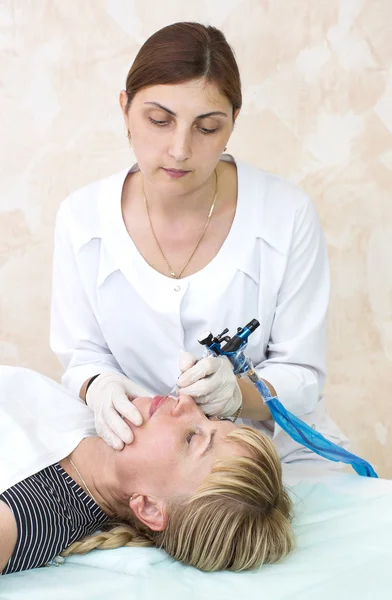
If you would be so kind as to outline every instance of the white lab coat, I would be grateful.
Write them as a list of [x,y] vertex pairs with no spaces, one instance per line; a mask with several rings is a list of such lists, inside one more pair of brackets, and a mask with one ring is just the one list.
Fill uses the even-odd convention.
[[[300,189],[278,177],[236,160],[238,176],[238,200],[236,214],[229,234],[216,257],[201,271],[177,281],[152,269],[139,253],[126,229],[121,213],[121,192],[128,170],[92,184],[70,195],[61,205],[56,223],[51,330],[51,346],[65,369],[62,383],[77,395],[85,379],[104,371],[120,372],[154,393],[165,394],[172,388],[179,374],[178,357],[182,349],[201,357],[204,349],[196,342],[201,331],[210,330],[216,335],[228,326],[231,334],[255,317],[262,325],[250,336],[247,351],[261,376],[273,385],[281,402],[290,410],[339,443],[345,438],[326,415],[322,393],[325,376],[329,290],[329,274],[327,250],[314,205]],[[292,461],[310,455],[272,422],[251,422],[274,439],[282,460]],[[228,154],[224,160],[234,160]]]
[[0,366],[0,493],[30,476],[68,456],[77,446],[83,438],[96,435],[93,415],[89,408],[61,385],[38,373],[24,368],[5,366]]

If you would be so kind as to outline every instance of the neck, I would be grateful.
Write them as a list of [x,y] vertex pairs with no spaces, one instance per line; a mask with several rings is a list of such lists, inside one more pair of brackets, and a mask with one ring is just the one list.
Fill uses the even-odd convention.
[[155,214],[156,217],[161,217],[173,219],[181,219],[185,216],[193,217],[198,215],[205,216],[208,212],[211,206],[217,191],[217,179],[214,171],[208,179],[200,186],[196,189],[183,193],[179,192],[176,194],[165,192],[156,189],[155,185],[148,180],[144,179],[142,183],[150,212]]
[[[82,440],[75,450],[69,456],[74,463],[84,480],[84,483],[81,478],[68,459],[63,459],[60,464],[64,469],[84,490],[87,494],[91,493],[95,500],[103,511],[110,516],[115,516],[120,515],[124,510],[125,504],[128,500],[126,486],[123,481],[121,485],[116,476],[115,460],[117,452],[110,447],[100,437],[90,437]],[[130,488],[129,497],[131,496],[132,491]]]

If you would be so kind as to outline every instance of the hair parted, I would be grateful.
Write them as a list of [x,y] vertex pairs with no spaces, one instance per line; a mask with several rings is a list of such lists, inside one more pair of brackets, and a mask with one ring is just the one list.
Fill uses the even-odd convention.
[[177,84],[197,79],[203,79],[207,82],[216,84],[220,90],[230,101],[233,107],[233,117],[236,110],[241,108],[242,103],[241,84],[239,70],[234,54],[223,33],[217,28],[192,22],[180,22],[164,27],[148,38],[139,51],[129,71],[126,81],[126,89],[129,107],[136,93],[142,89],[149,86],[167,84]]
[[240,571],[258,567],[263,564],[278,562],[294,548],[294,538],[291,525],[292,503],[282,483],[282,471],[279,456],[271,440],[255,429],[242,425],[228,435],[226,439],[241,445],[251,457],[233,455],[220,460],[215,463],[211,472],[193,495],[173,500],[168,507],[168,522],[165,530],[159,532],[151,531],[133,517],[130,524],[117,525],[110,530],[87,537],[71,545],[63,554],[84,553],[96,548],[111,549],[123,546],[153,546],[164,549],[168,554],[185,564],[193,566],[203,571],[231,570]]

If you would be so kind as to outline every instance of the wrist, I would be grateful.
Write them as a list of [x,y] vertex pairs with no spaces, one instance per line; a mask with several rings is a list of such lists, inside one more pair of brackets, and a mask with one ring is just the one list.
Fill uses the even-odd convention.
[[[272,418],[268,405],[264,402],[264,398],[250,379],[245,376],[240,377],[238,382],[242,395],[242,408],[241,417],[253,420],[260,421],[271,420]],[[264,380],[268,392],[272,391]],[[267,399],[270,397],[270,393],[267,394]]]
[[240,416],[242,412],[243,407],[242,398],[241,399],[241,403],[237,410],[235,411],[233,415],[231,415],[232,420],[233,424]]
[[90,379],[87,384],[86,389],[86,396],[88,391],[88,390],[91,385],[94,381],[94,380],[100,376],[100,374],[97,374],[95,375],[91,378]]
[[93,378],[94,380],[96,376],[95,375],[92,377],[90,377],[84,381],[79,391],[79,396],[82,401],[86,404],[87,404],[86,397],[87,392],[87,388],[89,387],[92,382]]
[[100,375],[100,373],[99,373],[90,378],[87,382],[85,389],[84,396],[84,400],[87,406],[87,394],[89,389],[91,385]]

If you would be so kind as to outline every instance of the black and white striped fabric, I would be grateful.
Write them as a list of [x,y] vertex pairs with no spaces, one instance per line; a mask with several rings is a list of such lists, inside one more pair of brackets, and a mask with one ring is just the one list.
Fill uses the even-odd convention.
[[13,486],[0,495],[0,500],[4,501],[11,509],[17,522],[18,538],[16,546],[12,555],[2,573],[3,575],[46,565],[51,560],[71,544],[85,536],[93,533],[100,529],[104,523],[108,521],[108,517],[94,501],[63,469],[58,463],[49,467]]

